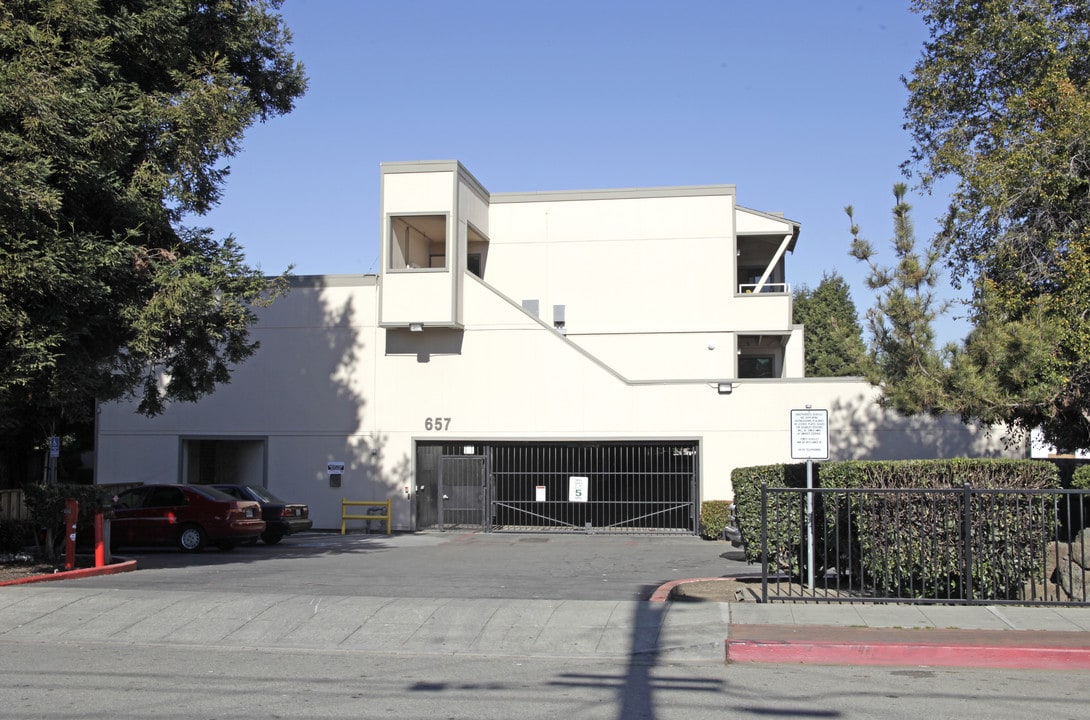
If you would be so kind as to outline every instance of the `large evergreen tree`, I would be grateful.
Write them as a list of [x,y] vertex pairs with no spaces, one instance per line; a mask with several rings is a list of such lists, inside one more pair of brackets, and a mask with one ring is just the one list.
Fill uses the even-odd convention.
[[183,227],[183,219],[205,213],[219,201],[228,158],[237,152],[244,130],[254,122],[289,112],[306,87],[303,70],[289,51],[290,35],[277,11],[282,0],[2,0],[0,8],[0,426],[50,425],[85,418],[94,401],[138,395],[140,411],[154,415],[169,400],[194,400],[229,379],[230,368],[254,352],[248,333],[255,305],[269,300],[282,285],[246,265],[239,245],[233,239],[215,240],[207,229]]
[[[971,317],[974,327],[963,346],[942,357],[945,375],[937,380],[935,366],[919,364],[908,377],[919,384],[915,399],[905,405],[960,414],[965,419],[1007,423],[1024,430],[1040,426],[1058,447],[1090,447],[1090,231],[1090,4],[1066,0],[917,0],[912,4],[929,28],[930,38],[907,83],[906,125],[915,143],[905,171],[917,172],[923,191],[932,190],[943,177],[956,183],[940,235],[931,247],[939,249],[950,264],[954,281],[972,290]],[[884,371],[887,391],[892,389],[898,370],[895,363]]]
[[844,278],[835,272],[825,274],[817,287],[812,290],[805,285],[796,289],[793,294],[793,322],[805,326],[805,363],[806,375],[813,377],[838,377],[862,375],[865,350],[856,308]]

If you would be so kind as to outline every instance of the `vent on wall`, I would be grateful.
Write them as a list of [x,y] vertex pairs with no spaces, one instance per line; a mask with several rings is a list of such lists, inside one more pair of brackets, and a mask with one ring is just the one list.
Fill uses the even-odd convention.
[[562,334],[566,332],[565,328],[566,324],[565,315],[565,305],[553,305],[553,319],[554,327]]

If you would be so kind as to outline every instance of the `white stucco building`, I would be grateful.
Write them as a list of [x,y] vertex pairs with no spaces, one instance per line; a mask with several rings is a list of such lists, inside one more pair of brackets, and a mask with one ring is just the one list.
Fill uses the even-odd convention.
[[[456,161],[383,164],[382,169],[382,266],[379,275],[298,276],[290,293],[263,312],[253,334],[262,347],[219,391],[198,403],[172,405],[162,416],[147,420],[125,404],[103,405],[98,415],[96,480],[106,482],[251,482],[310,505],[316,528],[339,527],[341,500],[392,500],[395,529],[447,526],[694,530],[700,500],[730,498],[730,472],[734,467],[791,460],[791,409],[828,409],[830,459],[1005,455],[1001,438],[949,421],[899,418],[877,407],[871,386],[859,379],[804,378],[804,328],[793,325],[787,258],[799,240],[800,225],[779,214],[741,207],[733,185],[563,192],[491,193]],[[343,476],[330,477],[329,463],[345,463]]]

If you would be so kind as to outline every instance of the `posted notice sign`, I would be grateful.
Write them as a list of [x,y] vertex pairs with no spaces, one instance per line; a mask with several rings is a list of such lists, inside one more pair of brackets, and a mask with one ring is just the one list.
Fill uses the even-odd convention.
[[589,478],[582,476],[569,476],[569,502],[588,502],[588,492]]
[[828,409],[801,409],[791,411],[791,459],[828,459],[829,455],[828,428]]

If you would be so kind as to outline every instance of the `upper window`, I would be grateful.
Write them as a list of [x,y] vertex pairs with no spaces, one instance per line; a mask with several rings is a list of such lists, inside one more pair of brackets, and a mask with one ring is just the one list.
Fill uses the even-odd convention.
[[742,355],[738,357],[738,378],[770,378],[774,377],[774,356],[770,355]]
[[390,221],[391,235],[390,240],[388,269],[401,270],[434,268],[443,269],[447,267],[447,215],[410,215],[408,216],[391,216]]
[[466,267],[467,271],[483,279],[487,257],[489,240],[470,223],[467,223],[467,250]]

